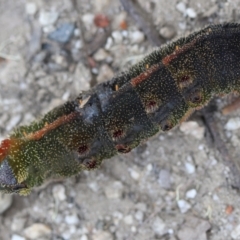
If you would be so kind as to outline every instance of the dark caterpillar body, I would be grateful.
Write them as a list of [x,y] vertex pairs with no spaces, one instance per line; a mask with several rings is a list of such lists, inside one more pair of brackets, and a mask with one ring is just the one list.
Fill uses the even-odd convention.
[[240,90],[240,24],[225,24],[210,26],[185,38],[182,38],[151,53],[139,63],[130,68],[130,70],[121,74],[109,81],[99,85],[87,92],[81,93],[75,100],[70,101],[46,114],[40,121],[34,122],[29,126],[20,127],[7,139],[2,142],[0,148],[0,189],[9,192],[18,192],[26,195],[32,187],[40,184],[48,177],[53,175],[68,176],[75,174],[84,169],[93,169],[99,166],[103,159],[109,158],[118,153],[127,153],[137,146],[144,140],[155,134],[160,130],[165,131],[169,130],[185,119],[193,111],[203,106],[216,94],[227,93]]

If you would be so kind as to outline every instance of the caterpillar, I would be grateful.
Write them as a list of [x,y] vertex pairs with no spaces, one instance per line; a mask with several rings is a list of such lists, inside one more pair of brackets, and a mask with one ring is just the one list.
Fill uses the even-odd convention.
[[192,112],[201,108],[207,104],[213,96],[223,93],[227,94],[234,91],[240,92],[240,24],[232,23],[226,23],[221,25],[211,25],[186,37],[181,38],[153,51],[137,64],[108,81],[100,84],[88,91],[80,93],[74,100],[69,101],[46,114],[42,119],[33,122],[28,126],[20,126],[6,139],[1,142],[0,149],[0,191],[25,195],[29,194],[32,188],[42,184],[47,177],[58,176],[67,177],[78,173],[83,170],[90,170],[99,167],[104,159],[110,158],[119,153],[127,153],[137,146],[143,141],[161,131],[168,131],[189,117]]

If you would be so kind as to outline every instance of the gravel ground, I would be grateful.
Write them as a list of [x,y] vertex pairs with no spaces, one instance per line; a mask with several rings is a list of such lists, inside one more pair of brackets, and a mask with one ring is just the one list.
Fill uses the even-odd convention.
[[[59,179],[49,181],[43,186],[34,190],[29,196],[0,195],[0,239],[7,240],[46,239],[114,240],[133,239],[146,240],[150,239],[179,240],[221,240],[240,239],[240,211],[239,192],[231,187],[232,174],[222,161],[221,156],[208,139],[205,126],[200,120],[190,120],[166,134],[160,133],[128,154],[115,157],[106,161],[98,170],[81,173],[77,176],[65,180]],[[28,123],[54,107],[75,96],[82,90],[86,90],[95,84],[112,78],[114,74],[137,61],[153,49],[145,35],[123,9],[118,0],[106,0],[96,1],[78,0],[76,9],[69,0],[32,1],[18,0],[0,0],[0,138],[3,139],[17,125]],[[181,0],[157,0],[145,1],[141,0],[140,3],[149,15],[157,30],[167,41],[173,39],[209,24],[230,21],[239,21],[240,0]],[[239,111],[228,116],[222,116],[220,111],[215,114],[224,139],[233,159],[238,161],[240,153],[236,150],[240,142],[240,124]],[[216,100],[219,108],[225,104],[222,100]],[[106,25],[106,30],[101,29]]]

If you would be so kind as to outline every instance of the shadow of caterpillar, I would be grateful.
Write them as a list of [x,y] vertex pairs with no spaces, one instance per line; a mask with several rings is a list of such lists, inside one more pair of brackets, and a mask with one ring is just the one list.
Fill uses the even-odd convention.
[[7,192],[17,192],[23,195],[29,193],[32,187],[39,185],[49,176],[71,176],[85,169],[89,170],[98,167],[104,159],[109,158],[118,153],[127,153],[137,146],[141,141],[154,135],[160,130],[165,131],[169,130],[188,117],[193,111],[202,107],[216,94],[239,91],[240,87],[240,24],[225,24],[209,26],[184,38],[182,38],[154,51],[133,67],[109,81],[98,85],[89,91],[81,93],[76,99],[54,109],[47,114],[39,121],[34,122],[28,126],[19,127],[11,136],[0,144],[0,190]]

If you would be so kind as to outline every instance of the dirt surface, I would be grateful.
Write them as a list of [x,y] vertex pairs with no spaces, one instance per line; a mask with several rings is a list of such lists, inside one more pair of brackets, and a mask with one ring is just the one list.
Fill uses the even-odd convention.
[[[22,240],[26,239],[117,240],[129,239],[210,240],[240,239],[240,196],[238,191],[232,187],[232,174],[223,162],[222,157],[209,139],[205,125],[200,119],[195,118],[166,134],[160,133],[128,154],[115,157],[106,161],[97,171],[83,172],[77,176],[65,180],[59,179],[49,182],[40,188],[34,189],[28,197],[13,195],[0,195],[0,239]],[[95,84],[112,78],[114,74],[133,64],[153,49],[147,38],[117,0],[106,0],[96,1],[78,0],[76,5],[67,0],[37,0],[32,2],[23,0],[0,0],[0,138],[2,139],[18,125],[28,123],[54,107],[75,96],[82,90],[86,90]],[[231,21],[239,22],[240,0],[181,0],[156,0],[146,1],[140,0],[141,5],[158,32],[168,41],[210,24]],[[240,133],[237,129],[240,125],[239,112],[223,117],[220,111],[213,113],[218,120],[217,124],[233,160],[239,160]],[[52,33],[63,26],[67,27],[60,36]],[[95,18],[101,14],[109,18],[96,23]],[[221,100],[216,100],[219,110],[224,104]],[[99,28],[101,24],[109,25],[105,29]],[[9,208],[4,210],[5,203]],[[67,36],[66,32],[72,33]]]

